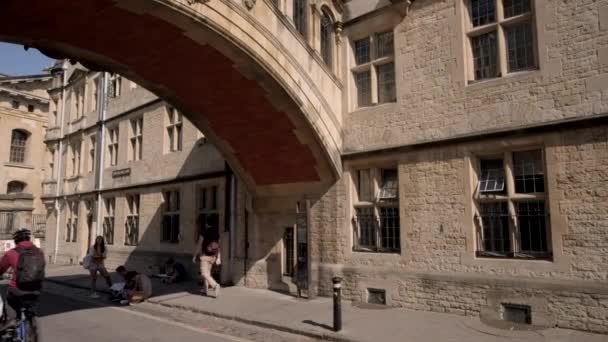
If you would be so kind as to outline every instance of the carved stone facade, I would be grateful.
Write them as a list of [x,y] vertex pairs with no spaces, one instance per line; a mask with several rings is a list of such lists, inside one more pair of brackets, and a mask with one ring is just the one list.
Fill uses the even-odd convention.
[[[217,0],[198,6],[177,0],[165,4],[123,3],[120,8],[105,0],[107,16],[114,19],[106,32],[87,32],[94,11],[83,10],[81,18],[57,10],[57,17],[39,21],[51,33],[58,22],[64,28],[60,42],[79,48],[65,53],[91,60],[136,81],[175,104],[203,132],[232,165],[242,182],[220,181],[216,185],[234,199],[223,238],[232,254],[224,280],[247,286],[295,292],[298,276],[305,275],[308,295],[331,295],[331,276],[343,275],[345,299],[356,301],[382,301],[391,306],[500,319],[514,306],[531,315],[532,324],[608,332],[608,249],[607,191],[608,29],[608,1],[581,0],[489,1],[459,0],[258,1],[248,10],[241,2]],[[142,171],[128,162],[129,150],[118,148],[119,156],[99,183],[117,191],[116,220],[125,220],[133,180],[161,179],[162,171],[152,168]],[[110,145],[129,146],[131,121],[144,110],[144,140],[147,124],[169,115],[151,93],[137,90],[140,109],[116,100],[116,127],[108,126]],[[150,217],[151,242],[140,260],[150,262],[168,246],[160,243],[160,219],[154,213],[169,186],[156,184],[142,197]],[[33,31],[10,20],[26,6],[14,1],[3,9],[9,21],[0,31],[8,37],[32,36],[32,40],[54,42],[40,29]],[[91,129],[88,118],[72,120],[64,135],[50,129],[47,135],[66,139]],[[65,179],[70,194],[98,186],[91,180]],[[196,219],[192,190],[182,211],[190,228]],[[163,155],[161,163],[173,177],[184,160]],[[174,47],[160,50],[149,30],[151,26]],[[181,240],[165,250],[184,253],[189,247]],[[113,255],[130,255],[134,250],[118,245]],[[156,134],[155,156],[160,155],[160,134]],[[45,18],[36,8],[29,8],[30,15]],[[195,180],[178,181],[187,190]],[[88,39],[93,33],[110,39]],[[98,76],[83,72],[83,80]]]
[[50,103],[47,90],[53,77],[49,74],[23,76],[0,76],[0,136],[4,138],[0,152],[0,238],[5,239],[11,239],[11,232],[23,227],[33,230],[39,237],[43,237],[46,215],[41,199],[43,174],[47,171],[49,166],[45,157],[45,148],[43,139],[48,120]]

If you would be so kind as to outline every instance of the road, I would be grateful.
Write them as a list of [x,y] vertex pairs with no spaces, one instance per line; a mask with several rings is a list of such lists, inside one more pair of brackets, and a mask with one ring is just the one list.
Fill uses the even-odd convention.
[[144,313],[123,308],[110,306],[96,307],[80,301],[75,301],[66,297],[45,293],[42,297],[38,311],[40,317],[39,321],[43,342],[79,342],[83,341],[90,342],[142,341],[149,342],[171,341],[188,342],[200,341],[213,342],[242,342],[247,340],[209,331],[197,327],[175,322]]

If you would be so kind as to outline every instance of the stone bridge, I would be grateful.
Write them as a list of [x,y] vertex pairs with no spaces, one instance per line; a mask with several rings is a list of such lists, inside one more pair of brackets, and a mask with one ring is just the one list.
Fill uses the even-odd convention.
[[33,46],[53,57],[69,57],[84,61],[85,66],[115,71],[141,84],[180,109],[220,150],[257,195],[277,195],[289,193],[313,194],[322,191],[335,181],[341,171],[340,153],[342,144],[342,86],[334,70],[326,65],[315,48],[315,40],[302,37],[291,22],[268,0],[4,0],[0,14],[0,40]]

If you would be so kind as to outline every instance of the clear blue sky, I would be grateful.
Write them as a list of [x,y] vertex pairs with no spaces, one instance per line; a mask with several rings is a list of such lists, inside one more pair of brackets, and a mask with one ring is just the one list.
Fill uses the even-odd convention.
[[0,73],[13,76],[33,74],[39,74],[45,68],[51,66],[55,61],[40,53],[38,50],[31,48],[27,51],[25,51],[22,45],[18,45],[0,42]]

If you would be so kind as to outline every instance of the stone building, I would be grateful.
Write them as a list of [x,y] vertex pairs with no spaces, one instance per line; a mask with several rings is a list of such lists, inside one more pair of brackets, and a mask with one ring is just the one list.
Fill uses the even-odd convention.
[[331,295],[331,276],[344,276],[344,295],[350,300],[496,319],[518,319],[540,325],[608,332],[608,125],[608,1],[453,0],[404,2],[404,12],[395,11],[401,2],[354,0],[345,4],[349,17],[342,24],[345,57],[342,64],[346,109],[343,116],[343,177],[312,207],[311,250],[314,292]]
[[[43,41],[49,49],[115,70],[145,86],[178,108],[202,130],[239,176],[226,181],[223,160],[209,168],[207,159],[197,155],[191,173],[216,177],[222,212],[219,217],[223,248],[229,258],[221,278],[239,285],[294,292],[296,282],[311,295],[331,295],[331,277],[342,276],[347,300],[563,327],[608,333],[608,181],[608,2],[604,0],[352,0],[168,1],[161,2],[104,2],[103,12],[86,0],[72,12],[58,11],[51,21],[40,14],[36,31],[12,21],[0,30],[0,35]],[[93,187],[86,176],[60,179],[61,203],[75,202],[80,233],[88,202],[94,208],[90,217],[98,233],[106,226],[128,226],[133,194],[139,194],[142,211],[150,203],[137,247],[125,246],[118,228],[112,249],[124,259],[134,253],[151,258],[165,251],[188,253],[187,237],[178,238],[178,244],[165,244],[162,226],[179,213],[180,221],[196,231],[196,187],[185,185],[178,210],[161,211],[163,201],[171,203],[173,184],[183,184],[178,172],[187,159],[172,160],[167,134],[176,125],[163,102],[148,105],[142,94],[140,105],[116,105],[116,118],[111,117],[112,97],[105,110],[70,119],[70,125],[55,130],[59,144],[80,146],[82,159],[69,157],[69,149],[58,149],[69,163],[87,158],[87,133],[100,127],[95,154],[105,171]],[[77,262],[89,241],[65,242],[73,230],[60,218],[55,245],[58,260]],[[104,75],[106,86],[85,85],[98,73],[67,73],[70,84],[85,83],[72,105],[93,110],[85,98],[96,89],[114,89],[115,76]],[[138,141],[137,127],[143,127],[144,156],[148,140],[157,142],[149,169],[136,170],[130,147]],[[158,106],[163,125],[138,124],[140,109]],[[21,4],[12,3],[3,11],[18,14]],[[47,13],[53,4],[31,10]],[[59,216],[73,217],[61,206]],[[105,30],[87,24],[95,19]],[[97,121],[96,128],[82,123]]]
[[44,208],[41,199],[41,189],[42,175],[47,165],[43,162],[44,148],[43,138],[47,123],[47,117],[49,110],[49,99],[47,91],[52,78],[50,74],[15,76],[0,75],[0,136],[5,139],[0,150],[0,238],[10,240],[13,231],[23,227],[32,229],[38,237],[43,237],[45,221]]
[[51,119],[45,138],[49,168],[44,181],[44,199],[48,212],[48,236],[46,250],[51,262],[66,264],[79,264],[97,235],[103,236],[109,248],[108,268],[125,263],[129,268],[147,272],[162,265],[169,256],[189,261],[200,226],[206,223],[224,232],[226,187],[232,176],[222,157],[205,138],[180,112],[140,86],[119,75],[90,71],[80,65],[58,61],[55,86],[48,91],[53,103],[57,105],[55,117]]

